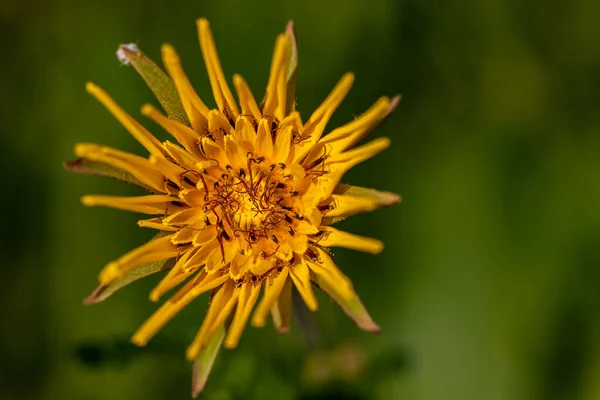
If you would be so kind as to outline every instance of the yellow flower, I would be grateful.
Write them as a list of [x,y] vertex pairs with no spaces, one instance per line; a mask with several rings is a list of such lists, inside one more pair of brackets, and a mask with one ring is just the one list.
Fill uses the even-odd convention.
[[197,23],[201,48],[218,109],[209,109],[196,94],[182,68],[177,53],[169,44],[162,47],[162,58],[170,79],[132,45],[121,46],[118,55],[124,63],[132,63],[148,83],[167,112],[167,117],[150,105],[142,106],[142,113],[161,125],[175,140],[162,143],[123,110],[99,86],[89,83],[86,89],[110,111],[149,153],[148,159],[95,144],[77,144],[75,151],[79,159],[66,165],[73,170],[110,176],[144,187],[150,194],[136,197],[83,196],[82,203],[92,206],[105,206],[152,215],[138,224],[160,231],[154,239],[108,264],[99,274],[100,286],[86,301],[92,303],[103,300],[120,287],[142,276],[168,269],[168,273],[149,295],[153,302],[178,285],[184,285],[146,321],[133,336],[133,343],[143,346],[177,313],[202,293],[212,291],[210,305],[199,332],[187,350],[188,359],[207,358],[210,365],[223,339],[225,347],[235,348],[251,315],[252,326],[263,326],[270,312],[279,331],[288,331],[291,311],[291,292],[294,285],[310,311],[318,308],[312,285],[318,286],[334,298],[361,328],[372,332],[379,329],[361,304],[350,281],[335,265],[328,248],[337,246],[373,253],[381,252],[383,245],[380,241],[343,232],[329,225],[347,216],[397,202],[399,195],[341,184],[340,180],[345,172],[388,147],[389,139],[379,138],[360,146],[355,146],[393,110],[400,99],[383,97],[358,118],[323,135],[329,119],[351,87],[354,77],[351,73],[344,75],[331,93],[305,123],[295,109],[296,44],[291,23],[285,33],[277,38],[264,100],[258,105],[243,77],[234,74],[233,81],[239,101],[239,108],[224,77],[208,22],[201,18]]

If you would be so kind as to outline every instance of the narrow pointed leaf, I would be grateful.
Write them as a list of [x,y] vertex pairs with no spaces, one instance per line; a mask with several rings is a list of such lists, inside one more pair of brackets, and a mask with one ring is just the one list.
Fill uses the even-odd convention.
[[356,295],[350,300],[346,299],[339,295],[335,289],[327,284],[326,282],[315,274],[311,274],[311,279],[314,284],[335,300],[349,317],[362,329],[368,332],[377,333],[381,331],[381,328],[374,322],[357,295]]
[[139,187],[147,191],[147,192],[156,193],[156,191],[149,187],[127,172],[104,163],[92,161],[82,158],[77,158],[77,159],[65,162],[62,164],[66,169],[72,172],[84,174],[97,175],[107,177]]
[[205,349],[201,351],[198,358],[194,362],[193,366],[192,389],[192,397],[195,398],[203,391],[217,355],[221,347],[226,331],[225,325],[221,325],[217,332],[213,336]]
[[89,305],[99,303],[105,300],[120,289],[135,281],[150,275],[166,270],[171,269],[175,263],[175,258],[151,263],[136,268],[127,274],[122,278],[108,285],[100,285],[84,300],[84,304]]
[[[354,196],[357,197],[365,197],[376,201],[379,207],[384,207],[392,205],[398,202],[402,201],[402,197],[397,194],[389,192],[379,191],[374,189],[350,185],[342,183],[339,183],[334,190],[333,194]],[[342,216],[340,217],[324,217],[322,221],[322,225],[331,225],[345,219],[347,217]]]
[[152,91],[170,118],[189,127],[191,126],[190,122],[184,109],[175,85],[165,72],[160,68],[150,59],[143,54],[135,44],[121,44],[117,51],[117,56],[122,63],[126,65],[132,65],[141,76]]
[[287,58],[286,64],[287,62],[286,82],[287,86],[286,91],[287,95],[286,100],[286,115],[295,110],[296,102],[296,84],[298,60],[297,43],[295,34],[293,21],[289,21],[286,28],[286,33],[290,39],[291,44]]

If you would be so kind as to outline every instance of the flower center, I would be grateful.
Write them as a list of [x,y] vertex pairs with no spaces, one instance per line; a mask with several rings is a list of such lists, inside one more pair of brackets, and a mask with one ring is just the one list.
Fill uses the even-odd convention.
[[249,156],[247,166],[236,169],[228,165],[225,169],[221,169],[221,175],[212,185],[208,184],[208,194],[204,208],[205,214],[216,216],[217,223],[221,223],[224,231],[228,231],[238,238],[243,238],[251,245],[258,242],[261,237],[277,241],[273,237],[276,229],[285,227],[291,223],[291,216],[298,216],[294,206],[294,200],[298,195],[293,177],[285,164],[281,163],[268,165],[261,157],[257,159]]

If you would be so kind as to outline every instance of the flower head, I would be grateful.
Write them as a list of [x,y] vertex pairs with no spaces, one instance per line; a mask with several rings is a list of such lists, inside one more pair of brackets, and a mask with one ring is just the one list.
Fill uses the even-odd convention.
[[168,115],[163,114],[151,105],[142,106],[142,113],[162,126],[174,139],[162,143],[123,110],[99,86],[89,83],[86,89],[109,110],[149,153],[148,158],[93,144],[78,144],[75,151],[80,158],[66,165],[71,169],[111,176],[143,187],[149,194],[135,197],[121,197],[93,195],[83,197],[83,203],[92,206],[106,206],[152,215],[138,225],[160,231],[154,239],[108,264],[99,274],[100,286],[86,301],[92,303],[103,300],[120,287],[143,276],[163,270],[169,270],[149,296],[155,301],[175,287],[182,286],[134,333],[133,342],[143,346],[178,312],[204,292],[212,292],[209,308],[199,331],[187,351],[188,359],[196,359],[209,350],[214,357],[223,338],[225,347],[235,348],[249,319],[254,326],[263,326],[270,312],[279,331],[289,330],[292,286],[296,288],[309,309],[317,310],[313,284],[330,293],[363,330],[379,330],[360,302],[349,279],[335,265],[328,248],[338,246],[373,253],[381,252],[383,245],[377,240],[358,236],[335,229],[331,224],[347,216],[399,201],[398,195],[339,183],[345,172],[388,147],[389,139],[381,137],[361,146],[355,146],[392,111],[399,99],[382,97],[366,112],[351,122],[323,135],[329,119],[351,87],[355,76],[349,73],[343,76],[331,93],[305,123],[295,109],[296,46],[292,25],[277,38],[264,100],[258,105],[243,77],[236,75],[232,79],[239,101],[239,107],[224,77],[208,22],[200,18],[198,25],[200,43],[218,110],[207,107],[193,89],[181,66],[178,55],[170,45],[163,45],[162,58],[170,79],[132,45],[121,46],[117,54],[121,60],[134,66],[152,88]]

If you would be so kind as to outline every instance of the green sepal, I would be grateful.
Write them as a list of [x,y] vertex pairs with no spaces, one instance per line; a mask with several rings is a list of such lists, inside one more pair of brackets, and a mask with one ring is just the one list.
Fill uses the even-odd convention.
[[88,305],[100,303],[105,300],[120,289],[135,281],[150,275],[166,270],[171,269],[175,263],[175,258],[151,263],[139,267],[133,270],[122,278],[106,286],[104,285],[100,285],[84,300],[84,304]]
[[[345,195],[357,197],[366,197],[376,201],[379,207],[386,207],[402,201],[402,197],[397,194],[389,192],[379,191],[375,189],[362,187],[339,183],[334,189],[333,194],[341,195]],[[338,217],[324,217],[321,224],[327,226],[344,220],[347,217],[342,216]]]
[[190,122],[181,102],[178,92],[173,82],[163,70],[141,52],[135,44],[121,44],[117,52],[117,56],[122,63],[127,65],[131,64],[144,80],[164,109],[170,118],[191,128]]
[[[146,264],[133,269],[121,278],[108,285],[100,285],[84,300],[84,304],[88,305],[100,303],[105,300],[117,291],[133,282],[150,275],[172,268],[176,261],[175,257],[170,259],[158,261]],[[151,240],[155,240],[170,234],[172,232],[165,232],[161,231],[154,236]]]
[[297,43],[295,34],[293,21],[289,21],[286,27],[286,35],[288,36],[291,43],[287,56],[286,87],[286,107],[285,116],[296,110],[295,109],[296,103],[296,84],[298,61]]
[[357,295],[354,295],[350,300],[342,296],[331,286],[327,284],[324,280],[314,273],[311,273],[311,279],[314,285],[321,289],[337,302],[344,311],[356,324],[360,328],[365,331],[373,333],[379,333],[381,329],[373,320],[365,308]]
[[63,163],[63,166],[69,171],[77,173],[95,175],[107,177],[139,187],[151,193],[156,193],[156,191],[143,183],[129,173],[120,169],[104,163],[89,160],[82,158],[77,158]]
[[226,330],[225,326],[221,325],[213,335],[207,346],[201,351],[198,357],[194,362],[193,366],[192,387],[192,397],[196,398],[198,394],[202,392],[205,386],[225,336]]

